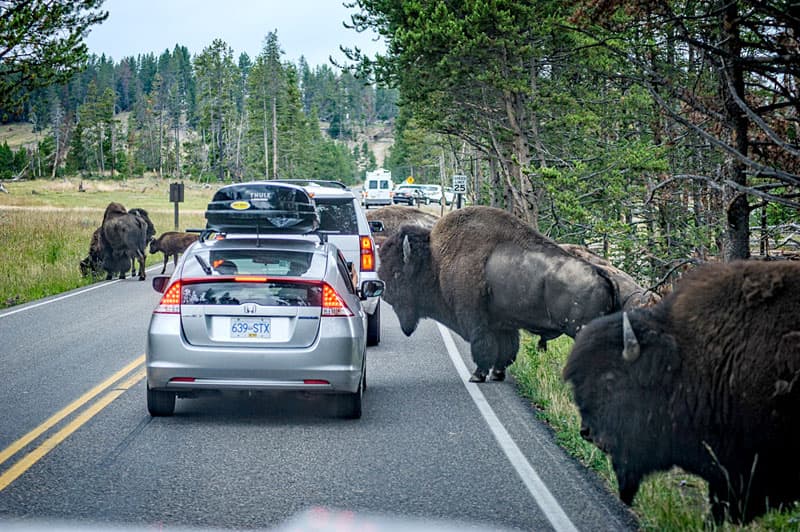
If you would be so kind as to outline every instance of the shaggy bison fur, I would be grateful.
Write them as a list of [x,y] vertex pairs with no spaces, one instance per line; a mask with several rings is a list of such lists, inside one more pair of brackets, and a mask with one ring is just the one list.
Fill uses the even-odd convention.
[[449,327],[470,342],[472,358],[477,367],[471,378],[472,382],[482,382],[492,369],[492,379],[504,380],[506,367],[515,360],[519,345],[519,329],[525,329],[547,340],[565,334],[572,336],[591,319],[620,309],[618,288],[604,271],[583,260],[573,256],[520,220],[503,210],[489,207],[473,206],[451,212],[439,220],[433,228],[404,225],[381,246],[379,275],[386,283],[384,298],[392,306],[406,335],[412,334],[421,318],[430,317]]
[[645,475],[677,466],[708,481],[712,515],[718,523],[725,519],[747,522],[771,509],[800,498],[800,302],[800,267],[797,263],[742,261],[728,264],[708,264],[694,269],[678,285],[676,290],[657,305],[602,317],[590,323],[579,332],[562,376],[572,384],[582,419],[581,435],[609,454],[616,472],[621,500],[631,504]]
[[145,270],[145,249],[148,239],[148,231],[152,225],[146,212],[139,208],[135,214],[127,212],[121,204],[112,201],[106,208],[100,233],[101,239],[102,267],[107,273],[107,279],[111,279],[114,273],[119,273],[120,279],[124,279],[128,269],[135,260],[139,266],[139,279],[143,281],[146,277]]
[[165,272],[169,257],[173,256],[175,266],[177,266],[178,256],[182,253],[193,243],[198,240],[199,234],[194,233],[176,232],[165,232],[156,239],[150,241],[149,251],[152,255],[161,251],[164,255],[164,263],[161,274]]
[[376,245],[380,245],[393,234],[398,231],[402,225],[415,225],[430,229],[438,221],[439,217],[431,213],[412,207],[395,205],[391,206],[383,207],[367,212],[367,217],[368,221],[383,221],[384,231],[373,234]]

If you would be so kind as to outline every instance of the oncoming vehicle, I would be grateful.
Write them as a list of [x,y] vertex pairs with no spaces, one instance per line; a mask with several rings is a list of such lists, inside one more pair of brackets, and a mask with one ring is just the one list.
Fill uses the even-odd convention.
[[430,200],[426,197],[422,185],[406,184],[402,184],[395,187],[393,198],[393,203],[398,204],[402,203],[411,206],[425,204],[429,204]]
[[[151,317],[146,345],[147,405],[151,416],[172,416],[178,398],[190,398],[209,393],[230,392],[294,391],[330,394],[336,399],[337,413],[346,418],[361,418],[366,372],[366,343],[367,317],[361,305],[366,298],[380,296],[384,288],[381,280],[362,280],[355,284],[343,252],[318,231],[317,213],[297,215],[288,222],[290,209],[254,209],[272,216],[271,224],[284,224],[288,230],[254,234],[232,222],[224,233],[212,228],[183,254],[172,276],[156,276],[152,286],[163,295]],[[278,205],[271,198],[231,199],[232,209],[247,210],[244,203]],[[249,190],[266,190],[271,187],[290,187],[299,191],[314,205],[302,188],[289,185],[267,185]],[[300,230],[307,222],[312,231]]]
[[391,173],[384,170],[379,170],[372,172],[368,172],[362,189],[362,205],[366,210],[371,206],[387,206],[392,204],[393,189],[394,185],[391,179]]

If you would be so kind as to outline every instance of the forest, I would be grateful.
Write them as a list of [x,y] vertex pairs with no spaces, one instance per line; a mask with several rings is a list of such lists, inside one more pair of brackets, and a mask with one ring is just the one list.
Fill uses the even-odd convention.
[[338,72],[328,65],[309,66],[302,57],[297,66],[283,60],[277,31],[266,34],[262,51],[255,59],[242,52],[237,56],[225,42],[217,38],[195,56],[179,44],[157,56],[151,52],[115,61],[105,56],[90,55],[81,71],[65,82],[35,89],[19,99],[26,102],[0,111],[2,122],[30,122],[41,137],[35,145],[13,150],[7,145],[0,146],[0,178],[74,175],[113,178],[138,177],[147,172],[173,179],[234,181],[280,177],[333,178],[349,182],[376,166],[375,157],[362,141],[368,125],[390,123],[396,115],[396,91],[366,84],[347,71]]
[[386,57],[370,58],[351,53],[359,74],[399,89],[400,99],[393,160],[419,160],[427,151],[427,162],[470,177],[479,202],[505,207],[557,241],[587,245],[656,287],[687,262],[742,259],[753,255],[798,254],[798,196],[800,181],[800,90],[800,3],[795,1],[581,0],[576,2],[493,0],[438,1],[354,0],[354,27],[377,30],[389,43]]
[[469,176],[469,201],[505,208],[559,242],[586,245],[654,288],[666,283],[687,263],[774,255],[797,257],[799,245],[800,125],[800,3],[791,0],[739,1],[703,0],[580,0],[576,2],[504,0],[347,0],[353,31],[375,30],[387,44],[386,54],[370,58],[347,48],[348,64],[315,66],[283,62],[277,33],[267,34],[259,56],[236,55],[226,43],[217,39],[193,57],[185,47],[119,60],[90,56],[81,71],[58,83],[25,91],[24,103],[3,102],[3,121],[29,121],[41,135],[37,145],[17,152],[0,146],[0,178],[80,176],[133,177],[150,171],[169,179],[226,181],[268,177],[333,177],[353,184],[377,164],[366,133],[375,124],[390,126],[395,143],[383,164],[400,180],[412,175],[416,181],[448,184],[455,173]]

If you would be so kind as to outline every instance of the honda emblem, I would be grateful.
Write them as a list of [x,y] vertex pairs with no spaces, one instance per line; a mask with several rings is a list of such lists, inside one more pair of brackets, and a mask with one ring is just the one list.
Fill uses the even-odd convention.
[[256,304],[250,303],[244,305],[244,313],[247,314],[255,314],[256,312]]

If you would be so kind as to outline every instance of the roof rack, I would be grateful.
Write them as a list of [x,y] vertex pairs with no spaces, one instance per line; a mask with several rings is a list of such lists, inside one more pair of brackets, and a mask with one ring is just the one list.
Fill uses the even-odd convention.
[[274,179],[269,182],[276,182],[280,183],[293,184],[301,186],[326,186],[344,189],[348,189],[347,185],[339,181],[334,180],[298,179]]
[[337,233],[334,231],[324,231],[319,229],[303,233],[296,233],[264,232],[260,226],[250,227],[236,227],[234,231],[230,231],[223,227],[210,226],[202,229],[196,228],[187,228],[185,232],[199,233],[202,241],[208,240],[214,235],[220,235],[224,237],[231,236],[242,238],[254,238],[259,241],[296,240],[309,236],[317,237],[322,244],[327,243],[329,234]]

